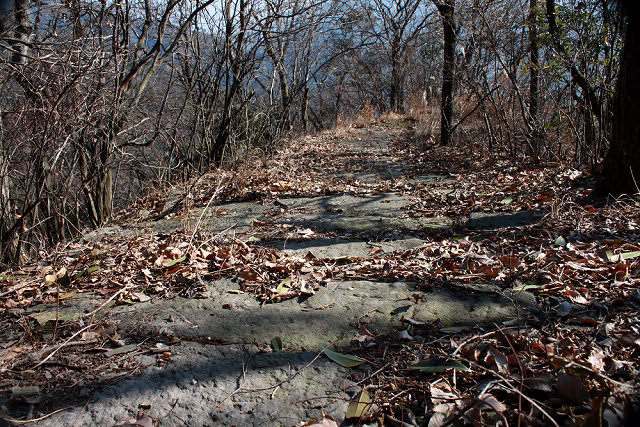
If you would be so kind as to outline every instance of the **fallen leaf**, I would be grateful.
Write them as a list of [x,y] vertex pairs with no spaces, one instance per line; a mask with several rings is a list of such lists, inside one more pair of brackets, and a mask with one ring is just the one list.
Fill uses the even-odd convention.
[[96,332],[83,332],[81,336],[81,341],[86,341],[88,342],[93,341],[97,341],[97,340],[101,335],[100,333]]
[[326,416],[324,416],[322,420],[318,421],[316,420],[310,421],[302,425],[301,427],[338,427],[338,425],[335,420]]
[[365,388],[358,396],[356,400],[352,400],[349,404],[346,412],[345,419],[360,419],[364,416],[371,406],[372,401],[366,389]]
[[54,310],[35,313],[30,314],[29,317],[37,321],[40,326],[44,326],[48,323],[57,321],[61,322],[68,321],[76,321],[82,318],[82,313],[74,310],[68,309],[58,311]]
[[134,292],[132,295],[140,302],[142,303],[147,302],[151,300],[151,297],[150,297],[145,294],[141,292]]
[[165,267],[167,268],[172,267],[176,265],[185,261],[186,260],[186,256],[182,256],[177,258],[169,258],[164,255],[161,255],[161,256],[157,258],[154,264],[159,267]]
[[508,360],[504,353],[494,348],[490,348],[487,354],[492,358],[499,372],[504,373],[508,372]]
[[507,409],[506,405],[500,401],[494,396],[490,394],[485,394],[481,397],[481,401],[487,406],[497,413],[501,413],[506,411]]
[[254,271],[250,269],[247,269],[243,270],[238,273],[238,277],[246,281],[256,281],[258,277],[258,274]]
[[503,265],[504,266],[508,268],[517,268],[521,261],[519,257],[513,256],[502,256],[498,258],[500,259],[500,260]]
[[608,261],[613,263],[614,262],[620,262],[626,260],[635,258],[640,257],[640,251],[625,252],[617,254],[615,254],[611,251],[606,251],[606,256]]
[[528,388],[534,390],[542,392],[549,393],[553,391],[552,383],[553,379],[551,376],[547,376],[543,377],[537,377],[525,378],[522,383]]
[[539,289],[543,287],[544,286],[528,283],[526,284],[521,284],[512,288],[513,291],[519,292],[526,291],[532,289]]
[[563,236],[558,236],[554,242],[554,245],[558,247],[563,247],[567,246],[567,244],[566,240]]
[[354,355],[344,354],[333,351],[329,349],[325,349],[324,352],[327,357],[336,363],[344,367],[351,368],[356,367],[362,364],[367,362],[366,360]]
[[289,292],[290,290],[291,278],[285,278],[280,282],[276,288],[276,293],[280,295],[283,295]]
[[133,418],[124,423],[116,425],[116,427],[153,427],[154,423],[153,419],[147,415],[141,414],[137,418]]
[[504,197],[500,202],[500,204],[507,205],[511,204],[513,202],[513,198],[511,197]]
[[89,275],[96,273],[101,269],[99,265],[93,265],[88,268],[87,267],[86,273]]
[[603,371],[605,366],[605,355],[603,351],[596,347],[594,347],[591,352],[590,357],[589,355],[588,361],[594,369],[599,372]]

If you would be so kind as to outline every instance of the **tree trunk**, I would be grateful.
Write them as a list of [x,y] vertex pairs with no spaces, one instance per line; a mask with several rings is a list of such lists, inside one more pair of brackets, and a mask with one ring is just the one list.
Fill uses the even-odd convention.
[[626,16],[625,38],[613,109],[613,119],[611,145],[605,160],[600,191],[614,194],[629,193],[637,193],[640,182],[640,111],[640,79],[637,75],[637,71],[640,67],[640,5],[634,0],[622,1],[623,12]]
[[84,150],[81,151],[80,162],[81,172],[84,182],[84,190],[86,201],[86,207],[90,215],[92,224],[97,228],[107,222],[112,217],[113,203],[113,177],[111,167],[111,158],[113,151],[112,147],[113,143],[107,132],[98,132],[96,139],[87,143]]
[[9,264],[15,262],[17,257],[18,237],[17,230],[15,226],[16,220],[15,211],[11,196],[9,176],[9,151],[6,146],[0,122],[0,265]]
[[29,44],[32,38],[33,26],[29,14],[29,10],[31,6],[31,0],[0,0],[0,37],[7,37],[10,48],[10,62],[14,64],[26,64],[29,53]]
[[444,42],[443,63],[442,83],[441,98],[441,136],[440,134],[441,145],[447,145],[451,143],[452,133],[454,81],[455,75],[455,59],[456,39],[455,16],[455,0],[446,0],[442,3],[436,3],[441,16],[443,24],[443,38]]
[[392,53],[391,64],[392,68],[391,72],[392,76],[390,96],[390,107],[393,112],[402,113],[404,112],[404,99],[401,63],[399,48],[395,43],[392,47],[393,52]]
[[281,125],[282,129],[286,132],[288,132],[292,130],[290,115],[290,109],[291,99],[287,76],[284,69],[279,69],[278,73],[279,77],[281,96],[281,110],[282,108]]
[[209,163],[217,166],[221,165],[224,157],[224,153],[229,140],[232,121],[231,105],[230,107],[225,107],[225,111],[218,127],[215,139],[210,147],[209,156]]
[[33,30],[31,20],[29,14],[29,10],[31,6],[31,0],[15,0],[15,13],[16,21],[15,38],[16,40],[13,44],[14,54],[13,52],[12,62],[18,64],[26,64],[29,53],[29,44],[31,40]]
[[531,146],[533,154],[537,159],[540,155],[542,150],[542,137],[540,129],[539,110],[539,76],[540,56],[538,38],[537,13],[538,7],[538,0],[530,0],[529,7],[529,20],[528,25],[529,29],[530,57],[530,62],[529,67],[530,71],[529,92],[529,117],[533,134],[531,137]]
[[301,115],[302,125],[304,132],[308,132],[309,106],[309,88],[306,83],[303,90],[303,94],[301,108]]
[[[599,120],[603,120],[602,115],[602,107],[601,102],[595,90],[583,74],[578,69],[569,57],[564,46],[561,42],[561,37],[557,21],[556,22],[555,0],[545,0],[546,6],[546,12],[547,22],[552,43],[563,60],[569,62],[569,70],[573,80],[581,89],[586,100],[590,103],[592,111]],[[628,0],[629,2],[638,0]]]

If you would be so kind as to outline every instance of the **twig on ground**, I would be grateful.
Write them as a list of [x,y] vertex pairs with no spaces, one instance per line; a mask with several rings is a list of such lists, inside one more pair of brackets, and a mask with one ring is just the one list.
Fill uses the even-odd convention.
[[12,424],[17,425],[22,425],[42,421],[56,414],[71,408],[72,407],[65,407],[56,410],[40,417],[26,420],[21,420],[13,418],[3,413],[0,413],[0,420],[4,420]]
[[31,368],[31,370],[35,369],[47,362],[50,358],[64,347],[76,337],[85,331],[94,326],[94,324],[89,324],[81,329],[75,333],[59,346],[54,350],[47,356],[37,364]]
[[116,284],[124,287],[119,290],[115,293],[108,299],[102,304],[99,307],[92,311],[82,316],[85,317],[91,317],[101,310],[116,298],[123,293],[128,290],[132,288],[132,286],[130,285],[123,285],[119,283],[115,282]]

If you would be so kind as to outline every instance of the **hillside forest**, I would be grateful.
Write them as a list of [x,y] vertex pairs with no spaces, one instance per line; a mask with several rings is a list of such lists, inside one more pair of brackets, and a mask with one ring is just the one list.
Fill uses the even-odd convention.
[[[16,425],[34,421],[46,425],[359,425],[426,426],[471,425],[638,426],[640,267],[640,3],[625,0],[0,0],[0,419]],[[168,374],[150,374],[150,364]],[[315,368],[318,385],[308,385]]]

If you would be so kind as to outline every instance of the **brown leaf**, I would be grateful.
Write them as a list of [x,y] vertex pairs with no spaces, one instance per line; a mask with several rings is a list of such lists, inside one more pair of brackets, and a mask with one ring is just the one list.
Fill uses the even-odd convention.
[[508,268],[515,268],[519,266],[521,261],[518,257],[514,256],[501,256],[499,258],[503,265]]
[[258,275],[254,270],[248,269],[244,269],[246,270],[243,270],[238,273],[238,277],[246,281],[251,281],[249,282],[257,281],[258,277]]

